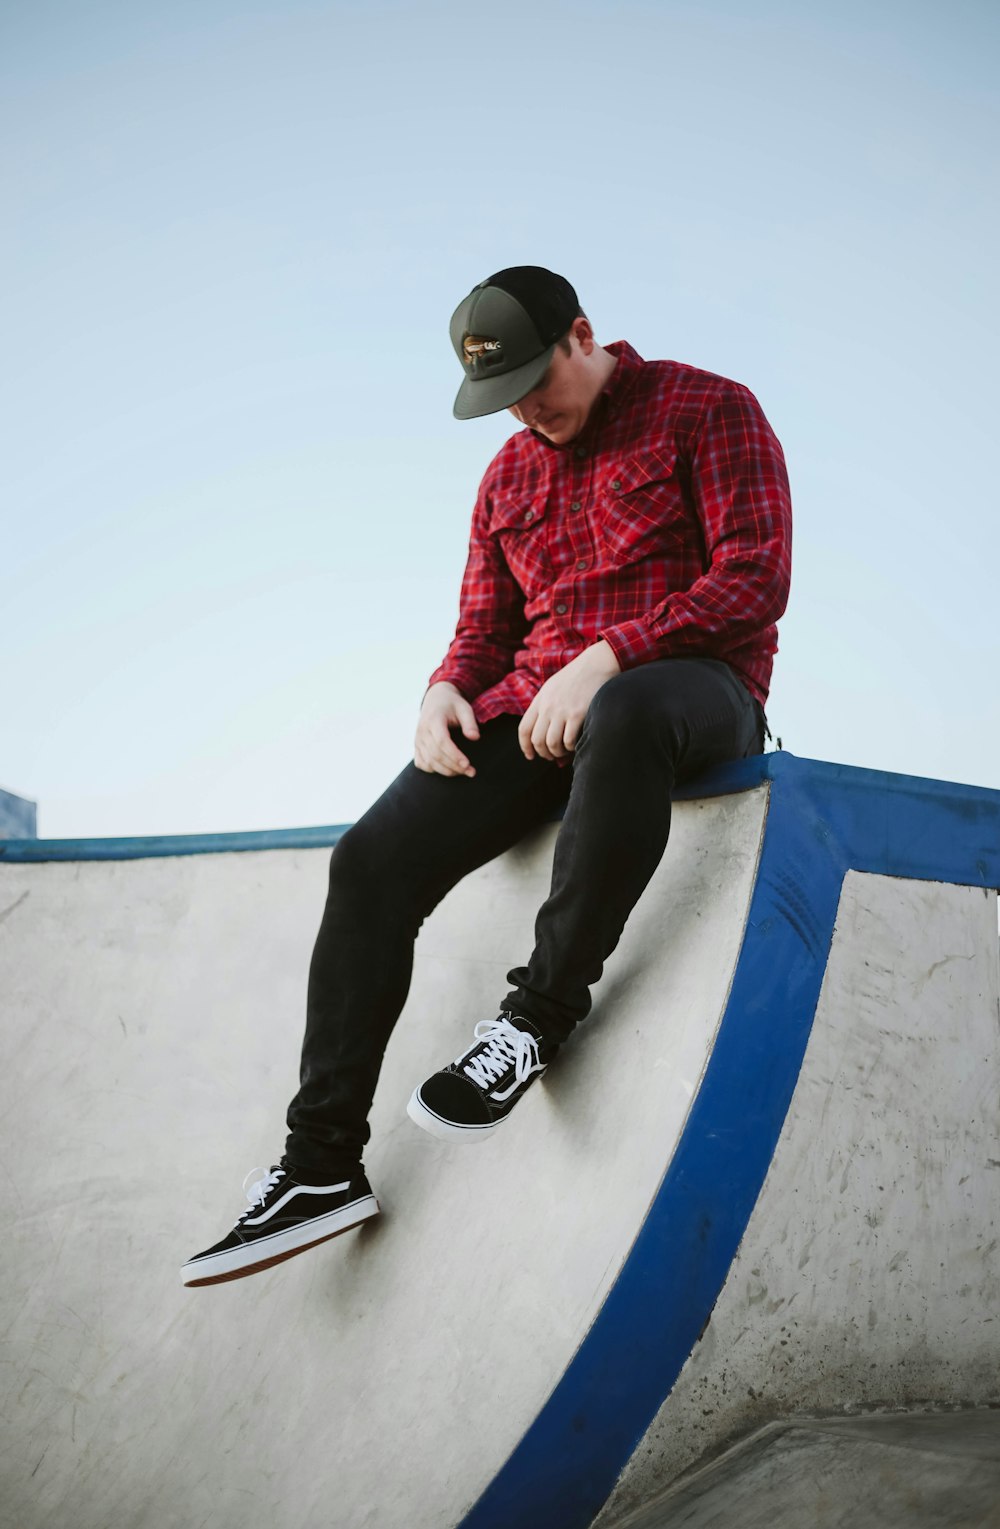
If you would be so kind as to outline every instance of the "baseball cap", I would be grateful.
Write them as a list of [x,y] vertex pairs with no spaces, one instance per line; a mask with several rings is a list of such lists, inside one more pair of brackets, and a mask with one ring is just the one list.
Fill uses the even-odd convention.
[[452,409],[456,418],[467,419],[497,412],[518,402],[538,384],[548,368],[557,340],[566,333],[581,310],[575,290],[566,279],[540,266],[516,266],[499,271],[475,287],[456,309],[449,324],[452,343],[466,373]]

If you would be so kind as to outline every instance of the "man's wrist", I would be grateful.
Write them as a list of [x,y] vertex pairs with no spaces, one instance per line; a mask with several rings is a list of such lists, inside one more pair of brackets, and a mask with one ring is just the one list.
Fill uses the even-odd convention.
[[602,637],[595,643],[591,645],[590,652],[599,655],[600,660],[611,674],[621,672],[621,665],[618,658],[610,644]]
[[465,699],[464,695],[453,682],[446,680],[439,680],[431,683],[427,688],[421,700],[421,708],[432,690],[445,687],[457,695],[461,696]]

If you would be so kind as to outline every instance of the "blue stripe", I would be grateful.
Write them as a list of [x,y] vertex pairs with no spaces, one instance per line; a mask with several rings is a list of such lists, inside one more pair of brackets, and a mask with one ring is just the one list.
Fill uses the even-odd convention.
[[350,825],[329,825],[320,827],[226,833],[120,838],[45,839],[13,839],[0,842],[0,862],[37,863],[52,861],[110,861],[200,854],[310,848],[334,845]]
[[[30,824],[25,820],[18,826],[23,830],[19,836],[0,841],[0,861],[27,863],[128,860],[214,853],[256,852],[274,849],[301,849],[334,846],[351,825],[343,824],[278,830],[244,831],[225,833],[103,838],[39,839],[26,829],[35,827],[33,817]],[[713,793],[743,788],[743,774],[750,770],[755,785],[763,776],[761,759],[736,766],[737,776],[731,785],[729,775],[719,771]],[[551,821],[558,821],[564,813],[562,807],[552,814]],[[703,794],[700,789],[689,794]]]
[[746,929],[725,1014],[706,1074],[661,1187],[614,1286],[561,1380],[511,1456],[463,1520],[459,1529],[587,1529],[666,1398],[713,1310],[763,1184],[800,1070],[827,962],[843,878],[847,869],[989,887],[1000,886],[1000,792],[803,761],[781,754],[730,766],[697,785],[697,796],[747,789],[770,780],[766,832]]

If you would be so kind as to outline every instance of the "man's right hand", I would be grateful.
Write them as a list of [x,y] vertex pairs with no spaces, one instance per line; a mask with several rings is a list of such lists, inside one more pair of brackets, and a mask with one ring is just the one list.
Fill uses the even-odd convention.
[[422,704],[415,737],[414,762],[419,769],[448,776],[466,775],[472,779],[476,771],[451,737],[449,728],[456,725],[467,739],[476,740],[480,737],[472,706],[450,682],[438,682],[428,689]]

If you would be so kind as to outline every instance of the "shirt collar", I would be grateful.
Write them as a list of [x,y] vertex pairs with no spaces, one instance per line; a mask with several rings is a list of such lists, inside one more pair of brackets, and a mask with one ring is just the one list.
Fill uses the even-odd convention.
[[605,347],[608,352],[617,358],[617,364],[599,396],[607,399],[609,407],[617,406],[636,380],[638,373],[645,363],[643,359],[627,341],[616,341]]

